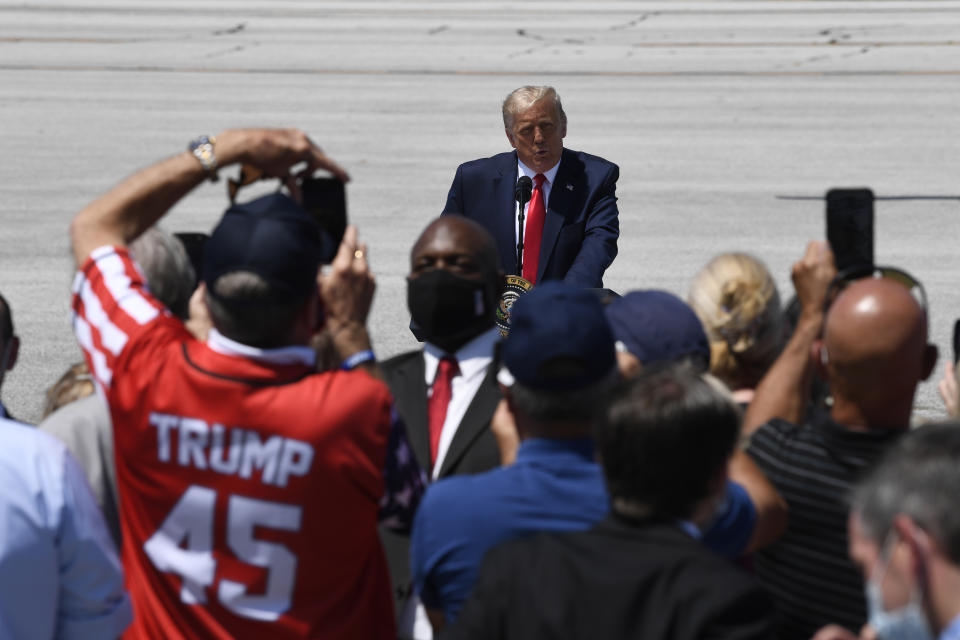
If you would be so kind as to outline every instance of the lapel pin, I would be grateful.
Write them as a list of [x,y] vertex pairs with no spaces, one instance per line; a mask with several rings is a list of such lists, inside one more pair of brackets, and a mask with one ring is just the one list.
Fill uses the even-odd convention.
[[566,188],[568,191],[572,191],[574,190],[574,186],[572,184],[568,183],[566,184]]

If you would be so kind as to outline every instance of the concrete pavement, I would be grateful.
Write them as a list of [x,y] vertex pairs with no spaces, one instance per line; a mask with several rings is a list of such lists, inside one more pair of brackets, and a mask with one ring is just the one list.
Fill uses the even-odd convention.
[[[777,200],[777,194],[818,195],[831,186],[871,186],[879,194],[960,195],[956,138],[960,87],[960,2],[527,2],[497,2],[85,1],[0,3],[0,290],[11,301],[23,346],[20,364],[4,385],[3,399],[21,419],[38,420],[42,393],[80,355],[69,329],[68,288],[72,273],[65,234],[72,213],[134,169],[180,150],[194,136],[236,126],[295,126],[306,130],[351,172],[350,212],[370,246],[380,286],[372,320],[378,352],[384,357],[415,345],[406,328],[404,277],[408,248],[426,222],[440,211],[457,163],[507,149],[498,104],[516,85],[551,83],[559,89],[570,120],[567,146],[606,157],[622,166],[619,187],[622,227],[620,255],[606,278],[615,290],[657,286],[683,294],[696,270],[718,251],[750,250],[768,262],[785,294],[790,291],[788,266],[802,254],[807,239],[823,237],[823,208],[818,202]],[[877,204],[877,260],[905,267],[928,285],[934,338],[948,358],[952,322],[960,313],[956,266],[958,203],[954,201],[897,201]],[[204,186],[179,205],[165,222],[171,230],[209,230],[225,203],[222,184]],[[923,416],[941,415],[933,383],[924,386],[918,402]]]

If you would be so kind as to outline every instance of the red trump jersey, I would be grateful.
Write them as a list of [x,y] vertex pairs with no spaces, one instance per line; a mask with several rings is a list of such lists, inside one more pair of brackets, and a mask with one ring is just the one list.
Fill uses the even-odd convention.
[[[138,267],[122,247],[100,247],[82,267],[73,285],[74,329],[99,387],[108,402],[113,424],[126,583],[134,605],[135,619],[127,638],[395,638],[393,608],[386,566],[377,531],[385,490],[385,467],[396,421],[386,385],[361,371],[315,373],[307,347],[260,350],[233,342],[214,331],[206,343],[198,341],[148,291]],[[419,488],[406,486],[389,495],[401,512],[414,508]],[[400,446],[400,458],[410,454]]]

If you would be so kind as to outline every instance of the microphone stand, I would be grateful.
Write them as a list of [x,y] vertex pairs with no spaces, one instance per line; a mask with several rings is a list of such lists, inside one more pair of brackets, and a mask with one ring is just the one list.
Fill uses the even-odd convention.
[[525,208],[532,196],[532,181],[528,178],[522,177],[518,182],[515,191],[515,196],[519,205],[518,210],[518,233],[517,256],[517,271],[516,275],[522,277],[524,238]]

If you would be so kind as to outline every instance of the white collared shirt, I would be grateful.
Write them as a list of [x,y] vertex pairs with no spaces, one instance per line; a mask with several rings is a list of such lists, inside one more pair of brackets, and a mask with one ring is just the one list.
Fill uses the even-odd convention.
[[218,353],[230,356],[238,356],[274,365],[290,365],[299,364],[314,367],[316,360],[316,353],[313,348],[301,345],[294,345],[269,349],[262,349],[239,343],[224,336],[212,327],[208,334],[206,343],[209,348]]
[[[542,186],[545,209],[549,202],[549,197],[561,162],[559,162],[547,171],[543,173],[545,180]],[[523,162],[518,160],[518,176],[529,176],[532,181],[538,172],[526,166]],[[519,240],[519,203],[516,203],[514,219],[515,221],[515,238],[514,253],[516,253],[516,244]],[[528,214],[529,202],[525,206],[525,226],[524,235],[527,236],[527,224],[529,220]]]
[[[457,429],[486,375],[487,369],[493,359],[494,346],[499,339],[499,331],[495,326],[473,339],[458,350],[453,356],[457,361],[460,373],[453,377],[451,397],[442,429],[436,459],[431,472],[431,479],[436,480]],[[428,398],[432,393],[433,383],[436,376],[440,359],[448,354],[445,350],[426,341],[423,352],[425,371],[425,380],[428,390]]]

